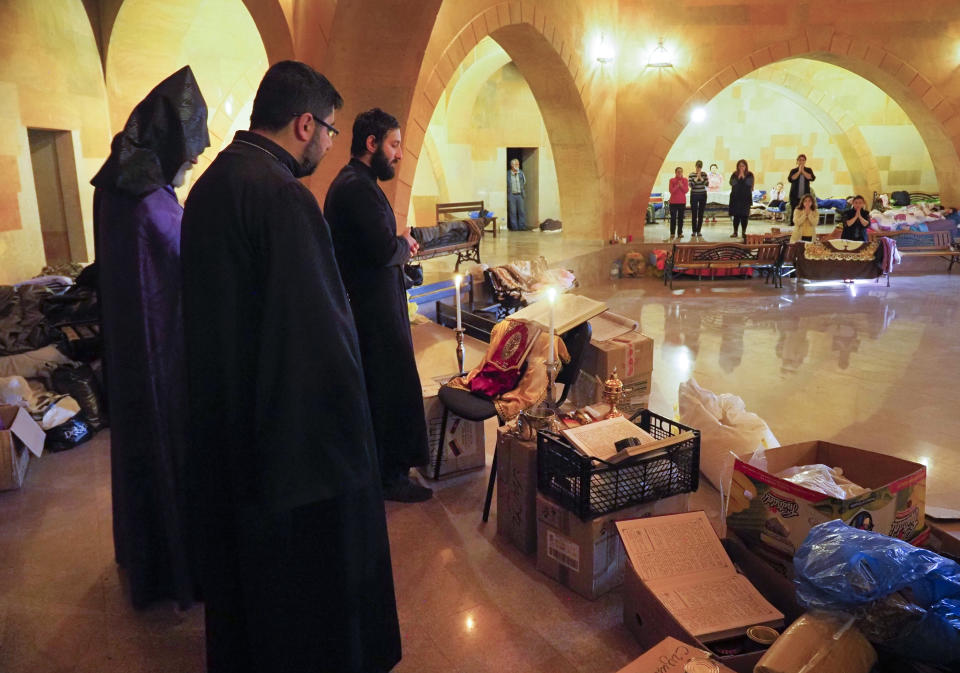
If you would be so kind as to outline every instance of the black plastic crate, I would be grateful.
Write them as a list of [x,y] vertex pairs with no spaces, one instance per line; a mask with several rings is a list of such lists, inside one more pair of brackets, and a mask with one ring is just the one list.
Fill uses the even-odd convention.
[[538,432],[538,489],[584,520],[631,506],[697,490],[699,483],[700,432],[645,409],[634,414],[629,420],[658,440],[689,430],[695,433],[693,437],[651,452],[631,457],[616,464],[584,455],[572,447],[562,435],[544,431]]

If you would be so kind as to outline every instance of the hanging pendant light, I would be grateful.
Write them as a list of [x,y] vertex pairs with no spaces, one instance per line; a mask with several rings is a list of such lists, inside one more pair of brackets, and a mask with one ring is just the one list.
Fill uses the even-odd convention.
[[665,48],[663,43],[663,39],[660,38],[657,46],[650,55],[648,60],[647,67],[658,68],[666,68],[673,67],[670,55]]

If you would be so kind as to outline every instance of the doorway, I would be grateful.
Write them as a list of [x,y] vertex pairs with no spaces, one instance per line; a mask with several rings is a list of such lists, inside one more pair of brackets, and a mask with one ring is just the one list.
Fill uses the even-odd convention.
[[46,264],[51,265],[73,262],[83,262],[87,260],[87,254],[72,137],[70,131],[60,130],[28,129],[31,158]]
[[526,227],[534,229],[538,228],[540,220],[539,215],[539,147],[508,147],[506,152],[507,156],[507,170],[509,170],[510,162],[514,159],[518,159],[525,178],[525,190],[524,203],[526,215]]

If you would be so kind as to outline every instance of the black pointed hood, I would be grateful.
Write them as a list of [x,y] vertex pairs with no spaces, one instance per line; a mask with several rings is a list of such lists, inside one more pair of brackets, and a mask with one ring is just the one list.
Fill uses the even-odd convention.
[[161,82],[134,109],[121,132],[113,138],[110,155],[101,169],[91,181],[93,186],[126,192],[135,196],[140,196],[171,183],[177,172],[184,162],[202,153],[210,144],[207,126],[207,107],[190,66],[185,66]]

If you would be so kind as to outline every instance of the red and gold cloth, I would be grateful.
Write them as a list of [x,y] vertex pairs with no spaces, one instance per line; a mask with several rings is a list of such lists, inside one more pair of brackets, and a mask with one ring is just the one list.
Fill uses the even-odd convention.
[[[502,421],[514,418],[523,410],[538,404],[545,398],[547,381],[546,362],[549,351],[549,335],[533,323],[506,319],[493,328],[490,345],[481,363],[466,375],[452,379],[448,384],[452,387],[470,391],[492,399]],[[560,363],[569,362],[569,355],[562,340],[555,336],[555,354]]]

